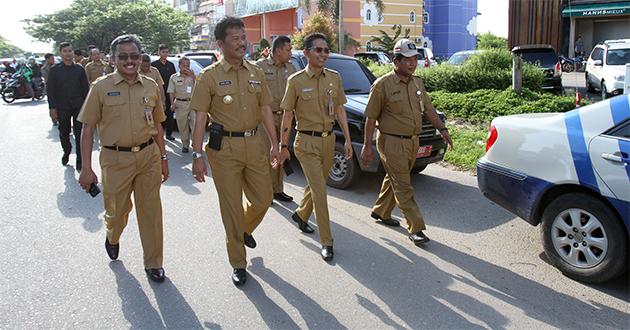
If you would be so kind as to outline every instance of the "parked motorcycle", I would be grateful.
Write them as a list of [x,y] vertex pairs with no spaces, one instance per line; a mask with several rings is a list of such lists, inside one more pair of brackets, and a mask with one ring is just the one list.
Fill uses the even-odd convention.
[[[13,74],[6,82],[6,86],[1,90],[2,98],[5,102],[10,103],[14,102],[17,99],[31,99],[31,96],[26,95],[26,91],[25,84],[27,83],[25,79],[22,74]],[[46,91],[45,85],[42,79],[34,79],[33,95],[32,98],[39,100],[43,99],[45,95]]]
[[562,71],[567,72],[580,71],[580,72],[584,71],[586,64],[586,63],[585,59],[581,56],[577,56],[573,58],[570,58],[560,55],[559,58],[561,62]]

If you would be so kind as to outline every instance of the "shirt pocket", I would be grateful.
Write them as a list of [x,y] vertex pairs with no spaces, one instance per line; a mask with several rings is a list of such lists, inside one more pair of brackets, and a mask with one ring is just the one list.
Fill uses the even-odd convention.
[[237,103],[236,100],[238,96],[236,87],[232,85],[226,86],[219,86],[216,91],[215,98],[217,100],[213,100],[212,108],[225,108],[230,109]]
[[405,102],[403,94],[401,91],[394,91],[387,94],[387,101],[388,99],[387,106],[389,111],[395,114],[399,114],[402,113],[405,105]]
[[122,114],[126,107],[126,103],[124,99],[121,95],[116,96],[106,96],[104,100],[104,106],[102,115],[104,121],[112,120],[116,120],[122,118]]
[[315,91],[312,89],[308,89],[310,90],[302,90],[299,95],[299,97],[303,102],[308,103],[313,102],[316,100]]

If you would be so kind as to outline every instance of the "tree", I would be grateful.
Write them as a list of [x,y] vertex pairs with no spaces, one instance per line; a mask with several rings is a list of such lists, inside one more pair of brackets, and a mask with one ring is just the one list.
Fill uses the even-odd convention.
[[17,55],[23,54],[24,52],[23,50],[9,43],[4,37],[0,36],[0,57],[13,57]]
[[109,46],[112,40],[122,34],[132,33],[141,37],[143,49],[150,51],[157,50],[159,43],[164,43],[173,48],[178,48],[189,45],[189,30],[192,25],[192,18],[182,11],[173,9],[162,0],[110,0],[106,1],[94,0],[74,0],[69,8],[47,15],[39,15],[32,19],[26,21],[28,25],[26,31],[35,38],[44,42],[54,41],[56,45],[64,41],[69,41],[77,48],[85,48],[89,45],[94,45],[102,50],[109,51]]
[[304,49],[304,37],[312,33],[318,32],[323,34],[326,36],[326,40],[332,52],[337,52],[337,32],[333,29],[334,25],[332,17],[323,13],[318,11],[310,17],[304,24],[302,31],[295,33],[292,37],[292,43],[294,48],[300,49]]
[[487,33],[482,33],[477,36],[477,49],[508,49],[507,43],[507,39],[502,37],[496,36],[489,32],[485,32]]
[[[379,44],[381,49],[389,54],[393,51],[395,44],[398,40],[402,33],[402,25],[394,25],[391,29],[393,34],[391,37],[387,32],[383,30],[379,30],[382,36],[378,37],[371,37],[370,42]],[[409,38],[410,28],[405,28],[403,38]]]
[[[317,0],[317,11],[319,12],[332,13],[333,18],[335,23],[339,22],[338,21],[339,13],[339,0]],[[383,0],[366,0],[366,3],[371,3],[375,5],[377,9],[379,16],[384,11],[385,5]],[[306,7],[307,11],[310,10],[311,3],[310,0],[304,0],[304,6]]]

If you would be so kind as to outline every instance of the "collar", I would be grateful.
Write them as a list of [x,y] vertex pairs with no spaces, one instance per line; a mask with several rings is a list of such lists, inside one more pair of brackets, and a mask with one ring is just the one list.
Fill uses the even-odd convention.
[[[311,70],[310,66],[307,65],[306,69],[305,69],[307,74],[309,78],[313,78],[316,74]],[[324,68],[323,67],[321,74],[321,75],[325,77],[326,76],[325,71],[326,73],[326,69]]]
[[[230,71],[230,69],[233,69],[233,65],[228,62],[227,61],[223,56],[219,62],[219,64],[224,71],[226,73]],[[255,71],[251,64],[247,61],[243,59],[242,62],[242,67],[243,67],[252,73]]]
[[[117,85],[123,81],[125,81],[125,78],[117,71],[115,71],[113,75],[114,83],[114,85]],[[138,73],[135,80],[132,84],[138,83],[138,82],[144,86],[144,82]]]
[[396,73],[393,69],[391,72],[391,74],[395,83],[401,83],[406,84],[410,83],[413,79],[413,75],[411,76],[407,82],[403,81]]
[[266,60],[269,65],[273,67],[279,67],[281,68],[286,67],[287,63],[283,63],[279,66],[276,66],[275,61],[275,59],[270,55]]

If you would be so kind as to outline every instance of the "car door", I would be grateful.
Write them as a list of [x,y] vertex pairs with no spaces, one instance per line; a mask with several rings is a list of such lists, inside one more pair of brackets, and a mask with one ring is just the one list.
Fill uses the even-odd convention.
[[591,58],[587,61],[590,83],[594,86],[601,89],[601,83],[602,77],[603,65],[595,65],[595,61],[599,60],[603,62],[604,49],[600,47],[596,47],[593,52]]
[[600,178],[614,194],[617,199],[625,201],[630,201],[630,119],[626,118],[624,122],[611,130],[594,138],[589,145],[589,154],[596,172]]

